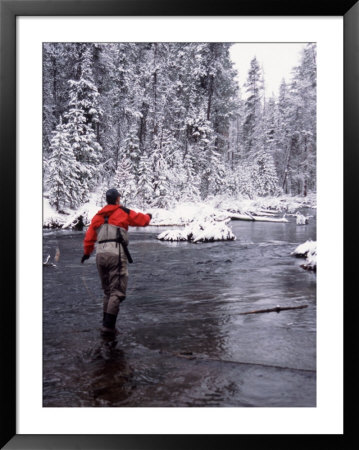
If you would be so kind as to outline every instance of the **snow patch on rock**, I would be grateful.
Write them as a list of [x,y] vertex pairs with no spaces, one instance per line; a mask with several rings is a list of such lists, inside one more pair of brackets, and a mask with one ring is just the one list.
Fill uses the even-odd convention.
[[317,255],[316,250],[314,251],[308,252],[306,259],[306,261],[301,267],[305,268],[304,269],[316,271],[317,263]]
[[308,217],[304,216],[304,215],[298,212],[296,215],[296,224],[299,225],[305,225],[309,223]]
[[291,254],[297,257],[302,257],[306,258],[306,262],[300,266],[304,268],[304,269],[316,271],[317,263],[317,242],[309,240],[304,243],[299,245]]
[[204,242],[209,242],[229,240],[235,240],[236,238],[231,229],[227,225],[228,221],[203,220],[201,221],[195,221],[186,226],[184,229],[167,230],[161,233],[157,237],[157,239],[165,241],[188,241],[193,243]]

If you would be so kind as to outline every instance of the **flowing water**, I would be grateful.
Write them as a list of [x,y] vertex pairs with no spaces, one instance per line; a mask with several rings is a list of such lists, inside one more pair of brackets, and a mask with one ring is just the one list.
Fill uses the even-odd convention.
[[[179,407],[316,406],[316,275],[301,268],[303,260],[289,256],[295,247],[309,239],[316,240],[315,217],[307,226],[297,226],[292,217],[290,223],[271,223],[232,221],[231,227],[238,240],[200,244],[161,242],[155,238],[165,228],[151,227],[130,229],[130,249],[134,262],[129,268],[129,282],[126,300],[122,303],[117,322],[120,334],[115,340],[103,339],[100,334],[102,315],[102,294],[94,257],[81,264],[83,232],[44,232],[44,258],[49,254],[53,257],[58,246],[61,256],[55,267],[43,267],[43,406],[83,406],[87,407],[106,406]],[[280,306],[304,305],[308,308],[261,314],[238,315],[242,312]]]

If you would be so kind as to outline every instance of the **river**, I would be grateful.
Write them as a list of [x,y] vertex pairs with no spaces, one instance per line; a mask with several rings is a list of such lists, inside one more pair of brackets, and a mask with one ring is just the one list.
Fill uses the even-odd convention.
[[[303,260],[289,256],[295,247],[309,239],[316,240],[315,216],[306,226],[297,226],[292,216],[289,223],[271,223],[232,221],[231,227],[238,240],[201,244],[161,242],[155,237],[167,227],[131,228],[129,249],[135,262],[129,268],[129,282],[126,300],[122,303],[117,322],[120,334],[115,340],[102,338],[100,334],[102,315],[102,294],[94,257],[81,264],[83,232],[67,231],[44,231],[43,245],[44,259],[49,254],[53,257],[58,246],[61,257],[55,267],[43,267],[43,405],[54,407],[82,406],[87,407],[115,406],[168,407],[275,407],[316,406],[316,274],[300,268]],[[278,306],[296,306],[306,304],[308,308],[262,314],[238,315],[242,312]]]

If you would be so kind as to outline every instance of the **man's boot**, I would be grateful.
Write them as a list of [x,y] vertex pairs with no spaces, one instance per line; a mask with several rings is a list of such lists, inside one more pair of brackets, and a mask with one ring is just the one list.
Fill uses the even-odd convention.
[[110,314],[108,313],[104,313],[103,316],[103,322],[102,333],[108,335],[114,335],[119,334],[118,330],[115,328],[116,318],[117,320],[117,315]]

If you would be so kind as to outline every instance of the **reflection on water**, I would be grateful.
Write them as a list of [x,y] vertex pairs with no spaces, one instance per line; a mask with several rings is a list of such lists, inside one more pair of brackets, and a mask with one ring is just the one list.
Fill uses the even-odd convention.
[[[294,247],[308,239],[316,239],[315,222],[307,226],[298,226],[293,222],[287,224],[271,223],[232,222],[232,228],[237,237],[236,241],[196,244],[159,242],[155,237],[161,230],[154,227],[132,230],[130,248],[135,263],[131,265],[127,300],[122,305],[117,323],[121,333],[114,341],[102,338],[99,331],[102,317],[101,292],[94,256],[81,265],[83,232],[47,232],[44,236],[44,255],[55,255],[56,247],[60,248],[61,257],[56,268],[44,266],[43,329],[43,406],[315,406],[316,388],[316,275],[299,268],[302,261],[289,256]],[[308,304],[308,308],[277,313],[242,316],[240,312],[278,305],[289,306]]]

